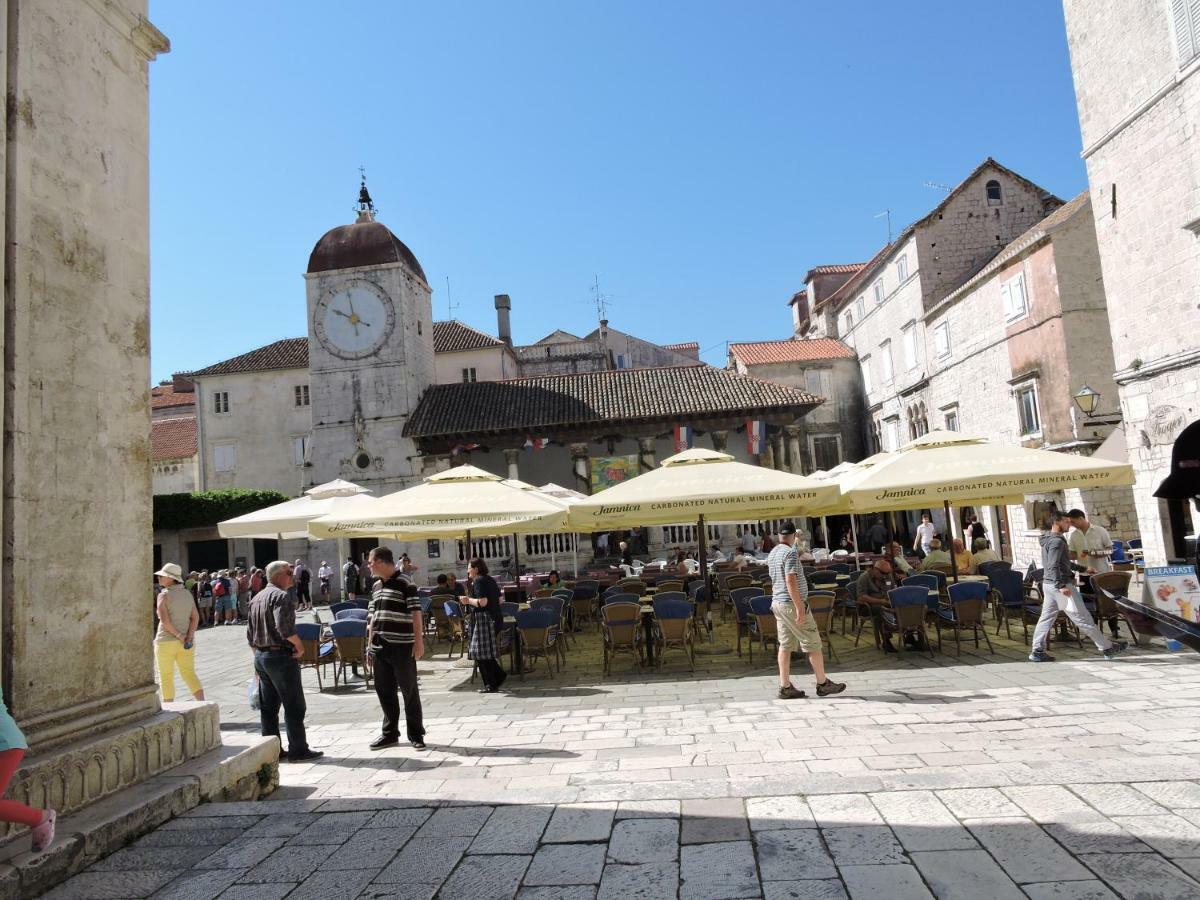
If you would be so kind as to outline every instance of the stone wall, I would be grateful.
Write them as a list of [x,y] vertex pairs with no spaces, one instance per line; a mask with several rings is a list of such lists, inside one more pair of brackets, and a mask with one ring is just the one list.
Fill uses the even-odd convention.
[[435,377],[438,384],[458,383],[463,381],[463,369],[475,368],[475,381],[495,381],[520,376],[519,367],[510,350],[503,347],[487,347],[473,350],[435,353]]

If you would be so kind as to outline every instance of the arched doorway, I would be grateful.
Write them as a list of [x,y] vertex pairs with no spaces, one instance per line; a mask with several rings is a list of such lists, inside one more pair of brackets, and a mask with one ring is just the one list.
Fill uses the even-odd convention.
[[1195,511],[1200,511],[1200,421],[1196,421],[1185,428],[1175,440],[1172,451],[1172,460],[1170,473],[1154,492],[1154,496],[1164,501],[1167,537],[1167,556],[1179,559],[1188,559],[1200,565],[1197,555],[1196,523],[1200,517],[1195,516],[1189,502],[1197,504]]

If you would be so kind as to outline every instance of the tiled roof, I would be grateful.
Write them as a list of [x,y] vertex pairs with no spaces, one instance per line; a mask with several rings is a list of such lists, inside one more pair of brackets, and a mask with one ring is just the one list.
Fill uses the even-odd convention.
[[807,272],[804,279],[805,283],[815,276],[830,274],[853,274],[863,267],[866,263],[854,263],[852,264],[835,264],[821,265],[814,267]]
[[457,320],[433,322],[434,353],[463,351],[503,346],[503,342],[492,336],[477,330]]
[[180,418],[160,419],[152,422],[152,432],[151,439],[153,460],[177,459],[193,456],[197,451],[197,423],[195,417],[182,417]]
[[427,390],[403,429],[406,437],[427,438],[479,435],[490,432],[515,432],[547,436],[574,429],[617,427],[617,423],[666,420],[676,422],[715,417],[800,416],[822,400],[798,389],[707,366],[681,366],[605,371],[499,381],[434,385]]
[[152,409],[168,408],[194,405],[196,396],[194,391],[183,392],[176,391],[172,383],[157,385],[151,388],[150,397],[150,404]]
[[675,352],[699,351],[699,344],[696,342],[685,342],[683,343],[679,343],[662,345],[664,349]]
[[800,291],[796,292],[789,298],[788,303],[789,307],[794,305],[802,300],[806,300],[807,296],[807,289],[801,289]]
[[840,341],[832,338],[817,338],[802,340],[784,340],[742,343],[730,343],[729,352],[745,365],[754,365],[785,362],[800,362],[833,359],[853,359],[855,355],[854,351]]
[[278,341],[188,374],[193,377],[221,375],[259,371],[286,369],[307,369],[309,364],[308,343],[307,338],[291,338]]

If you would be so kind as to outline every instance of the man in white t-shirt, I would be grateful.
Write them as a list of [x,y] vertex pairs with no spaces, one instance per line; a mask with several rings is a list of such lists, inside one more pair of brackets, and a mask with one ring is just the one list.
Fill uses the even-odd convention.
[[916,530],[916,536],[913,546],[913,551],[917,550],[919,545],[922,552],[927,555],[930,551],[931,543],[936,535],[936,527],[932,524],[930,514],[926,513],[922,515],[922,521]]
[[[1102,526],[1089,522],[1083,510],[1076,508],[1067,512],[1073,527],[1066,539],[1071,559],[1087,569],[1088,574],[1099,574],[1112,571],[1110,557],[1113,547],[1112,540],[1107,530]],[[1115,616],[1108,619],[1109,630],[1115,640],[1119,638],[1119,621]]]
[[320,584],[320,590],[321,596],[324,602],[328,603],[330,599],[331,589],[331,581],[334,571],[328,564],[328,562],[323,560],[318,570],[318,576]]

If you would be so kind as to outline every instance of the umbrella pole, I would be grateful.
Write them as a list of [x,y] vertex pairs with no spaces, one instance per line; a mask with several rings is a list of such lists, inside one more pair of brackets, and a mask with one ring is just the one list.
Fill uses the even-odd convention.
[[471,537],[471,532],[468,528],[465,535],[465,552],[466,560],[468,567],[472,558]]
[[521,580],[519,570],[520,566],[519,559],[518,536],[514,533],[512,536],[513,541],[512,566],[512,574],[518,590],[521,588]]
[[959,581],[956,557],[953,548],[953,522],[951,516],[951,510],[949,501],[947,499],[944,503],[944,509],[947,522],[947,530],[949,534],[951,563],[953,579],[956,584]]
[[853,513],[850,516],[852,538],[855,554],[856,570],[861,570],[861,562],[859,554],[859,548],[856,530],[855,517]]
[[573,569],[575,578],[578,579],[578,534],[573,532],[572,537],[573,559]]
[[822,538],[822,542],[828,556],[831,551],[829,545],[826,516],[822,515],[821,518]]

